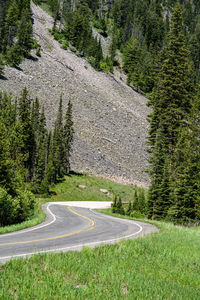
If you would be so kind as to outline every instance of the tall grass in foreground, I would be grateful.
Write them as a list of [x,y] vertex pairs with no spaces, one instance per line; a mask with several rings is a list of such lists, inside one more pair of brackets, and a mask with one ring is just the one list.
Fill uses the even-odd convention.
[[173,299],[200,300],[200,233],[196,230],[173,226],[174,225],[155,222],[161,229],[159,233],[152,234],[135,240],[123,241],[116,245],[104,246],[93,249],[84,248],[82,252],[71,252],[59,254],[53,254],[37,255],[25,260],[22,259],[10,261],[5,265],[0,266],[0,299],[83,299]]

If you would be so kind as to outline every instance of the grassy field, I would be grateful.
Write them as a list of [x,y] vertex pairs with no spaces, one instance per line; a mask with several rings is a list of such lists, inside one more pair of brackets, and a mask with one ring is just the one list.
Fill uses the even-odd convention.
[[[134,187],[129,185],[125,185],[113,182],[109,180],[103,178],[92,176],[85,174],[71,174],[70,176],[66,176],[64,181],[57,184],[53,190],[58,196],[54,195],[47,199],[44,199],[44,201],[103,201],[113,201],[113,195],[121,195],[123,201],[133,200],[133,195]],[[110,197],[100,192],[100,189],[105,189],[109,191]],[[86,189],[81,189],[77,186],[82,185],[86,186]]]
[[165,299],[173,299],[200,300],[200,233],[199,228],[192,229],[179,227],[169,224],[158,222],[153,223],[160,227],[160,232],[135,240],[123,241],[116,245],[102,246],[94,249],[84,248],[82,252],[72,252],[57,254],[52,254],[36,255],[26,260],[20,259],[11,261],[4,265],[0,266],[0,299],[70,299]]

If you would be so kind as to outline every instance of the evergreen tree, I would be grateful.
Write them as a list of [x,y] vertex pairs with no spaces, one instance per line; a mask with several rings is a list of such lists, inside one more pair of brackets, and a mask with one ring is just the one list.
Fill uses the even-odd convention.
[[137,212],[138,208],[138,197],[137,188],[135,185],[134,189],[133,202],[133,207],[132,205],[133,210],[136,210]]
[[25,87],[22,92],[21,96],[19,99],[19,122],[21,126],[22,130],[22,139],[23,143],[22,143],[20,151],[23,156],[24,166],[27,171],[26,175],[25,176],[27,181],[31,180],[33,169],[34,156],[35,142],[33,128],[33,126],[31,120],[31,105],[32,99],[28,96],[28,91]]
[[173,192],[171,196],[174,200],[173,206],[171,208],[169,212],[169,216],[176,222],[181,223],[200,221],[200,99],[200,95],[199,93],[194,102],[192,110],[190,115],[187,119],[187,122],[182,125],[179,132],[179,137],[176,150],[175,152],[174,161],[176,167],[173,176]]
[[23,9],[22,14],[22,16],[18,27],[17,36],[17,43],[20,47],[21,52],[24,57],[29,58],[30,56],[30,52],[32,48],[33,42],[32,31],[33,33],[33,28],[29,9]]
[[159,122],[165,133],[166,144],[169,146],[170,155],[173,155],[174,150],[177,140],[177,135],[181,122],[189,112],[191,107],[192,84],[191,79],[191,68],[188,57],[189,57],[189,53],[186,47],[185,39],[183,34],[182,25],[182,14],[180,5],[178,4],[174,10],[171,23],[171,28],[169,36],[169,43],[164,52],[164,58],[162,62],[162,66],[159,77],[157,101],[156,106],[157,104]]
[[37,192],[41,192],[44,188],[41,184],[45,177],[45,173],[47,162],[47,145],[48,133],[46,127],[46,119],[44,113],[44,107],[41,114],[39,114],[38,127],[38,129],[36,139],[36,147],[34,157],[34,172],[33,176],[34,188]]
[[0,55],[0,76],[4,74],[3,70],[4,68],[3,58],[1,54]]
[[49,189],[49,185],[56,182],[56,172],[54,160],[54,152],[53,137],[50,132],[48,139],[49,141],[48,152],[47,161],[47,165],[45,171],[44,179],[42,182],[42,187],[43,191],[48,193]]
[[115,194],[114,199],[112,206],[112,212],[115,213],[116,213],[117,201],[117,197]]
[[158,85],[152,102],[154,111],[150,120],[151,124],[149,142],[151,146],[151,150],[152,154],[150,158],[150,162],[151,166],[150,170],[151,184],[149,195],[149,217],[152,217],[153,213],[158,218],[162,218],[167,216],[169,208],[172,204],[170,199],[172,178],[175,169],[174,154],[176,150],[179,130],[190,112],[191,106],[191,97],[193,94],[193,87],[191,79],[191,69],[188,57],[189,57],[189,53],[186,47],[185,39],[183,34],[182,23],[182,16],[180,4],[177,4],[172,15],[171,26],[168,45],[164,49],[163,54],[162,65],[158,80]]
[[122,203],[121,197],[119,195],[116,205],[116,211],[114,212],[124,215],[124,209]]
[[56,174],[55,181],[58,178],[63,176],[63,161],[64,155],[63,136],[63,109],[62,100],[62,96],[61,94],[60,98],[58,111],[57,118],[55,122],[54,130],[53,135],[53,142],[54,156],[54,160],[55,174]]
[[68,174],[70,170],[70,158],[72,147],[74,131],[73,127],[72,112],[72,104],[70,100],[68,103],[68,107],[66,112],[64,129],[63,130],[63,135],[64,151],[63,164],[65,173]]
[[132,205],[131,201],[129,201],[128,206],[126,213],[126,215],[130,216],[130,215],[132,211]]
[[6,189],[12,194],[14,193],[13,185],[13,181],[12,179],[13,175],[12,168],[12,162],[10,158],[10,148],[8,136],[8,133],[5,126],[1,120],[0,121],[0,167],[0,186]]

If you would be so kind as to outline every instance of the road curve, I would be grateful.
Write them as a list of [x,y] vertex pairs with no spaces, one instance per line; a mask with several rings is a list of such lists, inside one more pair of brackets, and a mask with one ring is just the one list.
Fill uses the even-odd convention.
[[103,208],[111,206],[109,202],[55,202],[51,202],[43,206],[47,216],[46,221],[40,225],[13,233],[0,235],[0,261],[5,262],[11,258],[24,257],[38,253],[53,252],[62,252],[72,250],[81,250],[83,246],[88,246],[93,247],[104,244],[110,244],[115,243],[123,239],[135,238],[150,233],[158,231],[156,227],[150,224],[117,218],[101,214],[91,209],[92,208]]

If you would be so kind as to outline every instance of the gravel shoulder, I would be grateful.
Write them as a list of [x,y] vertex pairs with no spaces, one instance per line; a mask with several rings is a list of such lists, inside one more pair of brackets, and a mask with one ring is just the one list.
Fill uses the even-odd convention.
[[5,76],[6,80],[0,80],[0,89],[4,91],[11,91],[15,96],[19,95],[21,90],[26,86],[29,90],[32,97],[38,97],[45,108],[47,119],[48,127],[52,128],[56,115],[60,94],[63,93],[64,110],[66,110],[69,98],[73,104],[73,115],[75,127],[75,138],[71,162],[72,170],[79,172],[85,172],[96,175],[105,176],[114,176],[117,178],[124,178],[129,180],[133,183],[139,182],[148,184],[149,180],[148,175],[144,172],[148,166],[146,148],[146,139],[148,128],[148,124],[146,118],[150,111],[146,105],[147,99],[134,91],[129,87],[117,76],[101,73],[94,70],[85,59],[77,57],[74,53],[65,50],[61,48],[59,43],[53,39],[48,30],[52,28],[53,21],[51,17],[39,7],[32,3],[32,8],[34,23],[34,36],[42,47],[41,58],[36,57],[33,51],[33,59],[25,60],[20,66],[21,70],[8,67],[5,68]]

